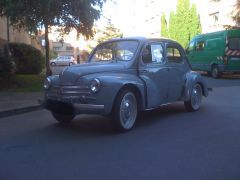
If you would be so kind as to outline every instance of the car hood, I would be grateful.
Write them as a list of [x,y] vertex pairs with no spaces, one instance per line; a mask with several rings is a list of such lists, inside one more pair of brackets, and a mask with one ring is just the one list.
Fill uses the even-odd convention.
[[74,84],[77,80],[78,78],[86,75],[95,73],[108,72],[124,70],[125,69],[125,65],[124,64],[119,62],[120,63],[114,62],[116,63],[88,63],[77,65],[72,66],[68,67],[64,70],[60,76],[60,80],[61,84]]

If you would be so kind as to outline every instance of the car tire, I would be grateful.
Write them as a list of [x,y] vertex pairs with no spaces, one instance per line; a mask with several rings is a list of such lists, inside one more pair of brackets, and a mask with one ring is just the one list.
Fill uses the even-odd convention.
[[138,113],[138,106],[136,97],[134,93],[128,89],[124,89],[126,90],[121,91],[118,96],[115,102],[115,104],[112,115],[113,117],[113,121],[115,126],[119,132],[125,132],[131,130],[134,126],[137,119]]
[[219,78],[220,77],[220,73],[219,70],[218,65],[213,65],[211,71],[211,76],[214,78]]
[[186,110],[191,112],[199,110],[200,106],[201,106],[202,98],[203,93],[201,85],[197,83],[198,84],[195,84],[191,90],[190,97],[191,98],[187,101],[184,101],[184,103]]
[[75,115],[71,114],[62,114],[54,112],[52,112],[53,117],[59,122],[62,124],[68,124],[74,119]]
[[56,66],[56,63],[53,62],[49,65],[53,66]]
[[71,62],[70,61],[69,66],[72,66],[74,64]]

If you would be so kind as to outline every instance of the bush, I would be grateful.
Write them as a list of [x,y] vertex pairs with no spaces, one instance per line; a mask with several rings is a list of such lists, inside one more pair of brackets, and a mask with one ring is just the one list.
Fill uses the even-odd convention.
[[29,45],[21,43],[10,43],[9,45],[11,53],[15,63],[16,63],[17,71],[18,74],[39,74],[42,70],[44,63],[44,57],[40,50],[37,49]]
[[0,52],[0,78],[5,78],[15,74],[16,70],[16,66],[13,60],[9,55],[6,47],[4,51],[4,53],[1,49]]

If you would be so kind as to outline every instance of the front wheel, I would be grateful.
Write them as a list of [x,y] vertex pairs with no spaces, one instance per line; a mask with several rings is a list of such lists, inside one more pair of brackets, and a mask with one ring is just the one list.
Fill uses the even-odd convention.
[[59,122],[62,124],[68,124],[73,120],[75,116],[72,114],[59,114],[61,113],[52,112],[53,117]]
[[199,110],[200,106],[201,106],[202,98],[202,88],[200,84],[195,84],[192,89],[191,92],[189,101],[184,101],[184,104],[187,111],[191,111],[190,112]]
[[138,107],[136,98],[133,92],[127,89],[120,93],[116,100],[116,102],[115,106],[113,110],[113,120],[116,127],[120,132],[123,132],[128,131],[133,128],[134,125],[136,121],[138,113]]

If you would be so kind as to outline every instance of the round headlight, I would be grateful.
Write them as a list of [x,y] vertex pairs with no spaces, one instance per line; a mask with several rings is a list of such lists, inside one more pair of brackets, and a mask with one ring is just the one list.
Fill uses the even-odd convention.
[[51,84],[51,79],[47,77],[44,82],[44,86],[43,84],[44,89],[46,89],[46,90],[50,88]]
[[97,93],[100,89],[101,85],[100,80],[99,80],[95,78],[96,79],[93,79],[90,83],[90,89],[92,93]]

